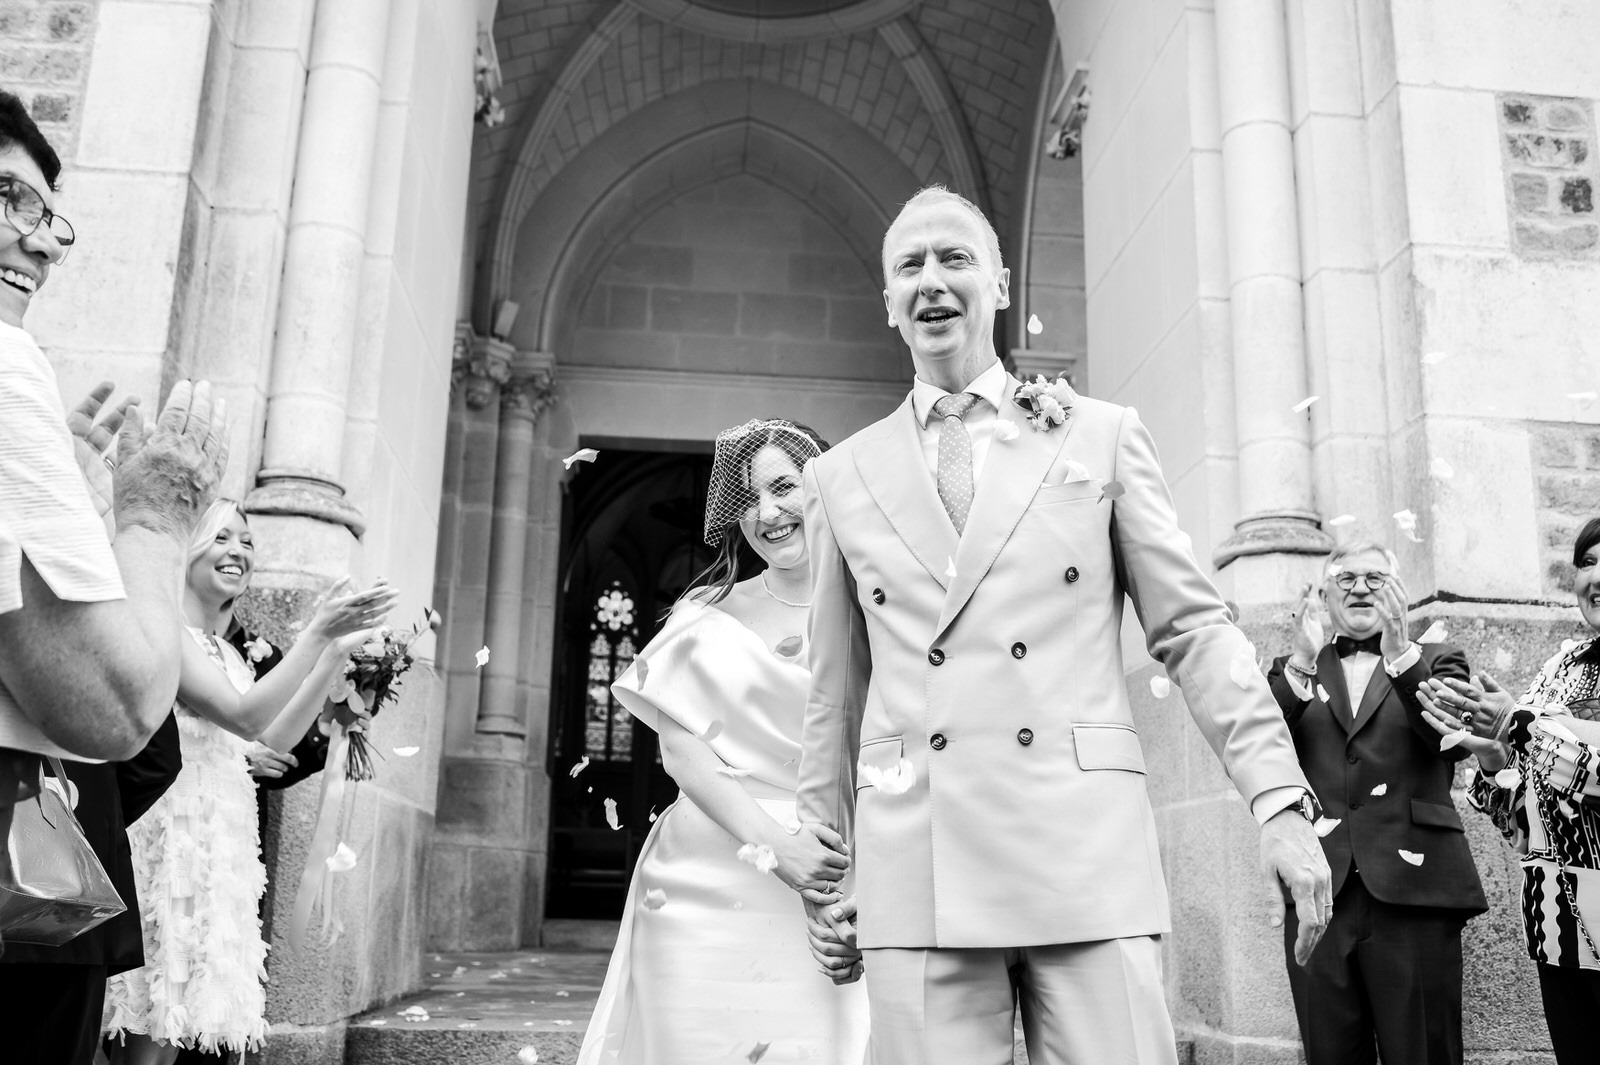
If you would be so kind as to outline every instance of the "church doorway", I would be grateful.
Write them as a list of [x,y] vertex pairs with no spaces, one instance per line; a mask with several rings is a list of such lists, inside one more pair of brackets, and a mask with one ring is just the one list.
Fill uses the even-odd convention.
[[[609,448],[601,441],[586,441],[601,452],[572,482],[563,507],[561,561],[551,743],[550,865],[546,918],[619,918],[635,861],[656,814],[676,799],[677,787],[662,768],[655,732],[635,721],[611,695],[608,687],[657,632],[665,613],[714,556],[701,540],[705,494],[711,466],[709,447],[695,452]],[[608,824],[606,799],[615,801],[619,829]]]

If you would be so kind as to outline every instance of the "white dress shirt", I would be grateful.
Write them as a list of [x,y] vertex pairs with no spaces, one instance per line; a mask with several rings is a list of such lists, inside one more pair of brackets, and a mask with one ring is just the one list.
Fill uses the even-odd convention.
[[[1340,659],[1347,692],[1349,697],[1351,720],[1344,723],[1352,725],[1354,716],[1358,711],[1366,690],[1380,662],[1391,679],[1396,678],[1414,665],[1421,657],[1420,646],[1412,642],[1406,650],[1392,662],[1384,660],[1378,655],[1359,651]],[[1313,694],[1311,688],[1303,683],[1290,669],[1284,669],[1284,675],[1292,690],[1304,701],[1310,700]]]
[[[997,359],[962,390],[980,398],[963,419],[971,440],[973,482],[975,487],[979,483],[984,463],[998,420],[1000,405],[1008,400],[1009,376]],[[935,404],[950,393],[917,377],[914,381],[911,398],[924,458],[930,475],[937,476],[939,440],[943,429],[943,422],[930,424]]]

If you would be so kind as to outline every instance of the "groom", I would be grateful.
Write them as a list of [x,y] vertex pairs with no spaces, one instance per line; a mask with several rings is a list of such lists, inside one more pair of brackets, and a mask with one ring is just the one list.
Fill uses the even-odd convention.
[[[828,825],[851,838],[876,1065],[999,1065],[1010,1062],[1016,1000],[1034,1065],[1175,1062],[1175,1040],[1163,993],[1160,938],[1171,926],[1140,741],[1132,723],[1119,644],[1124,595],[1132,599],[1153,654],[1181,686],[1193,717],[1262,827],[1261,862],[1281,921],[1280,877],[1290,889],[1301,921],[1297,954],[1303,963],[1320,936],[1330,908],[1329,870],[1312,827],[1310,795],[1286,727],[1247,642],[1195,558],[1180,527],[1149,436],[1133,410],[1077,396],[1062,383],[1045,393],[1020,386],[1000,365],[993,342],[994,313],[1010,302],[995,231],[975,205],[939,186],[914,195],[889,229],[882,248],[888,315],[910,349],[917,377],[902,406],[807,465],[805,516],[815,587],[810,626],[811,689],[804,719],[799,798],[801,821]],[[855,959],[840,949],[836,973],[849,973]]]

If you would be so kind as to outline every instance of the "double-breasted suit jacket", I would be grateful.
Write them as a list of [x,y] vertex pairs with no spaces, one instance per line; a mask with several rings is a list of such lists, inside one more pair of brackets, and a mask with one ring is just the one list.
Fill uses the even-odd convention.
[[[1423,719],[1415,691],[1429,676],[1468,679],[1469,667],[1463,651],[1445,644],[1421,644],[1419,661],[1392,679],[1379,663],[1358,703],[1348,691],[1340,658],[1331,643],[1320,651],[1310,699],[1302,700],[1284,676],[1285,657],[1276,658],[1267,677],[1289,725],[1300,760],[1327,817],[1340,822],[1321,839],[1336,896],[1353,869],[1374,897],[1389,904],[1457,909],[1478,915],[1488,907],[1460,817],[1450,793],[1456,763],[1468,755],[1462,746],[1440,751],[1440,736]],[[1422,856],[1421,865],[1405,861],[1400,851]]]
[[[806,466],[805,518],[815,589],[810,624],[812,681],[803,729],[799,799],[802,819],[824,822],[851,837],[860,910],[859,941],[865,947],[1012,947],[1161,934],[1169,929],[1168,904],[1145,782],[1145,762],[1127,698],[1119,637],[1125,596],[1133,601],[1153,654],[1181,686],[1194,719],[1247,801],[1272,787],[1307,786],[1282,719],[1245,639],[1193,555],[1189,538],[1180,529],[1152,442],[1133,410],[1078,396],[1065,424],[1039,432],[1011,399],[1018,383],[1011,379],[963,534],[959,538],[939,499],[920,447],[911,400]],[[880,794],[857,774],[858,764],[885,767],[908,760],[916,781],[904,794]],[[1229,676],[1240,657],[1250,662],[1243,687]]]

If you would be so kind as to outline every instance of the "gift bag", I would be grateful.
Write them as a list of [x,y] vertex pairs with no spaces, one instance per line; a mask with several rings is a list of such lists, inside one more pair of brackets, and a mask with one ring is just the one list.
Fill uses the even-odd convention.
[[7,862],[0,864],[0,941],[57,946],[127,910],[93,850],[65,798],[72,786],[58,760],[51,759],[55,777],[44,782],[37,795],[12,806],[12,822],[5,842]]

